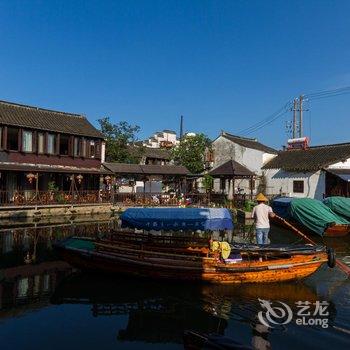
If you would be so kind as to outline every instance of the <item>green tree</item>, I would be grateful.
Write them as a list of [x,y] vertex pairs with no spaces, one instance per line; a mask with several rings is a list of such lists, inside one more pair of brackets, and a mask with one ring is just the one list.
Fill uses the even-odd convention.
[[110,162],[133,163],[137,163],[139,158],[142,153],[143,147],[139,147],[140,155],[136,151],[130,152],[130,146],[137,140],[136,136],[140,129],[140,127],[136,125],[130,125],[127,121],[122,121],[115,124],[111,123],[109,117],[105,117],[98,120],[100,125],[100,129],[105,138],[106,142],[106,160]]
[[204,187],[207,193],[212,191],[214,184],[214,179],[211,175],[207,174],[205,174],[202,179],[202,184]]
[[204,162],[206,150],[210,147],[211,143],[209,138],[205,134],[199,133],[201,134],[191,135],[185,136],[181,141],[179,145],[172,150],[171,154],[174,161],[186,167],[191,173],[198,174],[204,170]]

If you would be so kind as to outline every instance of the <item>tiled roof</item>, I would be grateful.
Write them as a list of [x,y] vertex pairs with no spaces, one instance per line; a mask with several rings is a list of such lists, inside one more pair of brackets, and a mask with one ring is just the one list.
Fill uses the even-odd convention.
[[340,143],[342,144],[324,145],[311,147],[305,150],[288,150],[279,152],[277,156],[263,166],[263,169],[282,169],[288,171],[316,171],[338,162],[344,161],[350,157],[350,143]]
[[233,160],[230,160],[215,168],[210,171],[209,172],[210,175],[215,177],[216,176],[251,176],[256,175],[244,166]]
[[84,116],[80,115],[45,109],[24,105],[12,103],[4,101],[0,101],[0,124],[3,124],[28,128],[39,129],[43,130],[91,137],[103,138],[102,133],[95,128]]
[[128,150],[129,150],[130,154],[137,157],[141,157],[143,156],[148,158],[152,158],[165,160],[169,160],[171,159],[171,155],[169,151],[165,149],[149,147],[141,147],[143,148],[136,146],[129,146]]
[[231,141],[244,147],[258,150],[266,153],[277,154],[277,150],[276,150],[261,143],[256,140],[258,139],[248,138],[242,137],[234,135],[231,134],[226,132],[222,132],[221,136],[222,136]]
[[140,165],[136,164],[114,163],[103,163],[104,167],[113,172],[117,174],[132,174],[155,175],[186,175],[190,173],[187,168],[183,166],[167,165]]

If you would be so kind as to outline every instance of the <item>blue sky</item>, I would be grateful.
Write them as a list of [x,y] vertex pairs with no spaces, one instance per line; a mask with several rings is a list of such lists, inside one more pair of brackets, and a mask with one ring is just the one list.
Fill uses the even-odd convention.
[[[204,1],[133,1],[0,1],[0,99],[71,112],[84,113],[94,124],[99,117],[108,116],[114,121],[125,120],[141,127],[140,138],[147,137],[158,129],[170,128],[178,131],[180,114],[184,115],[186,131],[203,132],[214,138],[221,129],[236,133],[267,117],[286,102],[299,94],[342,87],[350,85],[350,1]],[[305,134],[311,135],[313,144],[350,141],[349,128],[350,94],[310,102],[305,117]],[[286,141],[285,122],[292,117],[290,112],[282,118],[250,135],[271,146],[279,147]]]

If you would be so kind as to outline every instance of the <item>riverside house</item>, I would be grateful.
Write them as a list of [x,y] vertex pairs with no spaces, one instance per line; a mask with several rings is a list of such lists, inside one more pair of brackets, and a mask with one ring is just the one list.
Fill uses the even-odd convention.
[[290,149],[277,153],[279,154],[263,166],[263,170],[266,178],[266,192],[269,196],[280,195],[278,194],[296,197],[305,197],[319,199],[330,196],[350,196],[350,143],[342,143],[338,144],[334,144],[315,146],[298,149]]
[[81,115],[51,110],[8,102],[0,100],[0,205],[22,205],[32,201],[41,204],[49,204],[53,199],[53,192],[60,193],[60,201],[69,201],[74,193],[79,193],[80,199],[86,197],[87,201],[94,202],[104,180],[104,171],[101,171],[101,165],[104,161],[105,145],[103,136],[85,117]]

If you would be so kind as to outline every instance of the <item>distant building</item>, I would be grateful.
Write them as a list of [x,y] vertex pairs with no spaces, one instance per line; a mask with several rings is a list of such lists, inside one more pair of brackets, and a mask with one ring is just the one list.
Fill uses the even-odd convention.
[[171,130],[164,130],[160,132],[157,132],[147,140],[143,141],[143,146],[153,148],[171,148],[175,146],[180,142],[177,138],[176,132]]
[[212,152],[207,153],[206,165],[207,169],[218,175],[218,172],[214,170],[225,164],[233,164],[228,162],[232,160],[235,164],[234,168],[239,169],[240,175],[245,175],[254,174],[254,181],[246,178],[237,179],[237,182],[232,179],[228,179],[226,173],[220,178],[214,179],[214,192],[225,192],[231,199],[234,193],[256,193],[259,187],[262,183],[261,179],[263,174],[261,169],[265,163],[278,154],[276,150],[261,143],[256,139],[237,136],[223,131],[212,143]]
[[137,163],[143,165],[147,164],[162,165],[168,165],[173,163],[171,159],[171,155],[170,150],[161,148],[155,148],[135,145],[133,146],[129,146],[129,153],[138,160]]
[[278,155],[268,162],[262,167],[266,180],[266,190],[267,194],[272,195],[280,194],[295,197],[306,197],[320,199],[325,197],[337,195],[350,197],[350,143],[335,144],[315,146],[302,149],[289,149],[278,153]]

